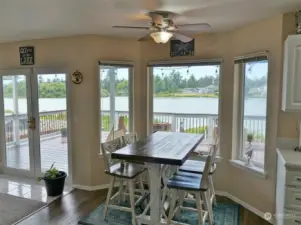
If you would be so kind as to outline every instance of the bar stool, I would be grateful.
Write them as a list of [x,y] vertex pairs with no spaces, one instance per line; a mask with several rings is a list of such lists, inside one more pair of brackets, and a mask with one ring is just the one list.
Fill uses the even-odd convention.
[[[139,176],[146,170],[145,167],[140,165],[131,163],[116,161],[111,160],[110,154],[124,146],[124,136],[101,144],[101,149],[103,154],[105,167],[105,173],[110,176],[110,182],[104,209],[103,214],[105,220],[108,208],[112,208],[124,211],[132,212],[132,224],[136,225],[136,219],[135,206],[141,203],[144,199],[144,188]],[[114,204],[110,204],[112,200],[115,201],[116,197],[119,197],[119,201],[124,200],[124,195],[129,195],[130,203],[130,208]],[[120,182],[119,190],[112,197],[112,194],[115,182],[118,178]],[[139,180],[140,188],[138,191],[142,194],[140,195],[135,195],[135,182],[137,178]],[[125,181],[129,193],[124,192],[124,188],[123,182]],[[135,202],[135,197],[139,199]]]
[[[180,209],[195,211],[198,213],[199,221],[199,225],[204,225],[207,218],[209,219],[209,225],[213,225],[213,214],[212,205],[210,200],[209,183],[209,178],[210,168],[212,164],[212,160],[216,154],[216,147],[212,147],[209,154],[206,160],[204,169],[202,174],[191,173],[187,172],[180,171],[174,174],[168,181],[167,186],[171,191],[171,198],[170,209],[168,217],[168,224],[170,225],[175,214],[179,213]],[[182,206],[186,193],[190,193],[194,195],[197,209]],[[175,206],[178,199],[178,207]],[[204,206],[204,210],[202,204],[202,202]]]
[[[205,163],[204,161],[194,160],[186,160],[184,164],[180,167],[179,166],[179,171],[198,174],[203,174],[205,167]],[[213,180],[213,176],[217,167],[215,162],[216,160],[216,154],[215,154],[213,159],[212,160],[212,164],[209,173],[209,180],[210,196],[210,200],[215,206],[216,204],[216,199],[214,185]],[[217,150],[219,146],[218,144],[218,140],[217,138],[214,145],[211,145]]]

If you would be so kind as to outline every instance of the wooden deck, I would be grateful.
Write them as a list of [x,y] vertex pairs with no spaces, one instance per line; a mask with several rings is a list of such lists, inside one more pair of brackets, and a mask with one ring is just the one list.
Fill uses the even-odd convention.
[[[42,171],[43,171],[49,168],[54,161],[56,167],[60,170],[68,171],[68,160],[67,143],[58,135],[56,136],[50,137],[42,139],[41,144],[41,161]],[[29,152],[28,143],[26,142],[18,146],[11,145],[7,147],[7,166],[11,168],[23,169],[24,170],[29,170],[30,166],[29,157]],[[256,146],[252,158],[253,161],[264,163],[264,152],[262,146]],[[198,146],[197,151],[206,151],[210,150],[205,140]],[[102,142],[104,142],[108,136],[109,132],[102,132]]]
[[[66,140],[64,140],[59,136],[52,136],[54,137],[49,137],[41,140],[41,163],[42,171],[47,170],[51,165],[54,161],[57,169],[62,170],[68,172],[68,159],[67,144]],[[26,170],[29,170],[30,166],[29,155],[29,149],[28,142],[24,142],[20,146],[10,145],[7,146],[6,154],[7,162],[7,167]]]

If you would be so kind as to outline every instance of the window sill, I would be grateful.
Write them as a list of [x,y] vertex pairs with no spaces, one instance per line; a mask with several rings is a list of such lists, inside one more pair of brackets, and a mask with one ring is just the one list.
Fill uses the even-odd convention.
[[230,163],[235,167],[251,172],[260,177],[264,179],[267,179],[267,173],[263,170],[265,169],[252,165],[245,165],[247,164],[243,161],[239,160],[230,160]]

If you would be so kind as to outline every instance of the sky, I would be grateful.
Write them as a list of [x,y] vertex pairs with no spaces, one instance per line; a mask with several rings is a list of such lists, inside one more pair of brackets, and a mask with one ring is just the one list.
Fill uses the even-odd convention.
[[[182,76],[189,75],[189,77],[192,73],[198,80],[200,77],[209,76],[214,76],[218,75],[219,71],[219,66],[193,66],[189,67],[185,66],[180,67],[179,66],[175,67],[155,67],[153,70],[155,75],[167,75],[173,71],[171,70],[175,70],[180,72]],[[268,69],[267,63],[254,63],[250,64],[246,64],[246,76],[251,79],[259,79],[262,77],[267,75]],[[117,69],[117,73],[118,79],[123,79],[128,80],[129,70],[128,68],[119,68],[121,69]],[[101,70],[102,74],[101,79],[105,79],[104,78],[108,70],[106,68],[105,70]]]

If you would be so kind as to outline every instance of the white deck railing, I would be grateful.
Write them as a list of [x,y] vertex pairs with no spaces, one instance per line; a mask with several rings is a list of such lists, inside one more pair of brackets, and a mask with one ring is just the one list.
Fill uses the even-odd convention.
[[[208,126],[211,120],[217,120],[218,116],[217,114],[193,114],[171,113],[154,113],[154,118],[153,123],[169,123],[171,131],[178,131],[194,133],[201,133],[206,132]],[[45,112],[40,113],[40,135],[47,135],[53,133],[61,132],[67,126],[66,119],[66,111],[64,110],[57,111]],[[5,115],[5,122],[6,140],[9,142],[17,141],[27,137],[28,129],[27,118],[26,114],[17,115]],[[262,142],[265,140],[265,130],[266,118],[262,116],[246,116],[244,122],[244,126],[248,133],[253,133],[255,141]],[[110,118],[111,113],[108,109],[107,111],[101,110],[101,125],[103,131],[110,131],[112,122]],[[117,126],[120,115],[125,118],[125,124],[128,128],[129,113],[126,111],[116,111],[115,113],[114,124]]]

